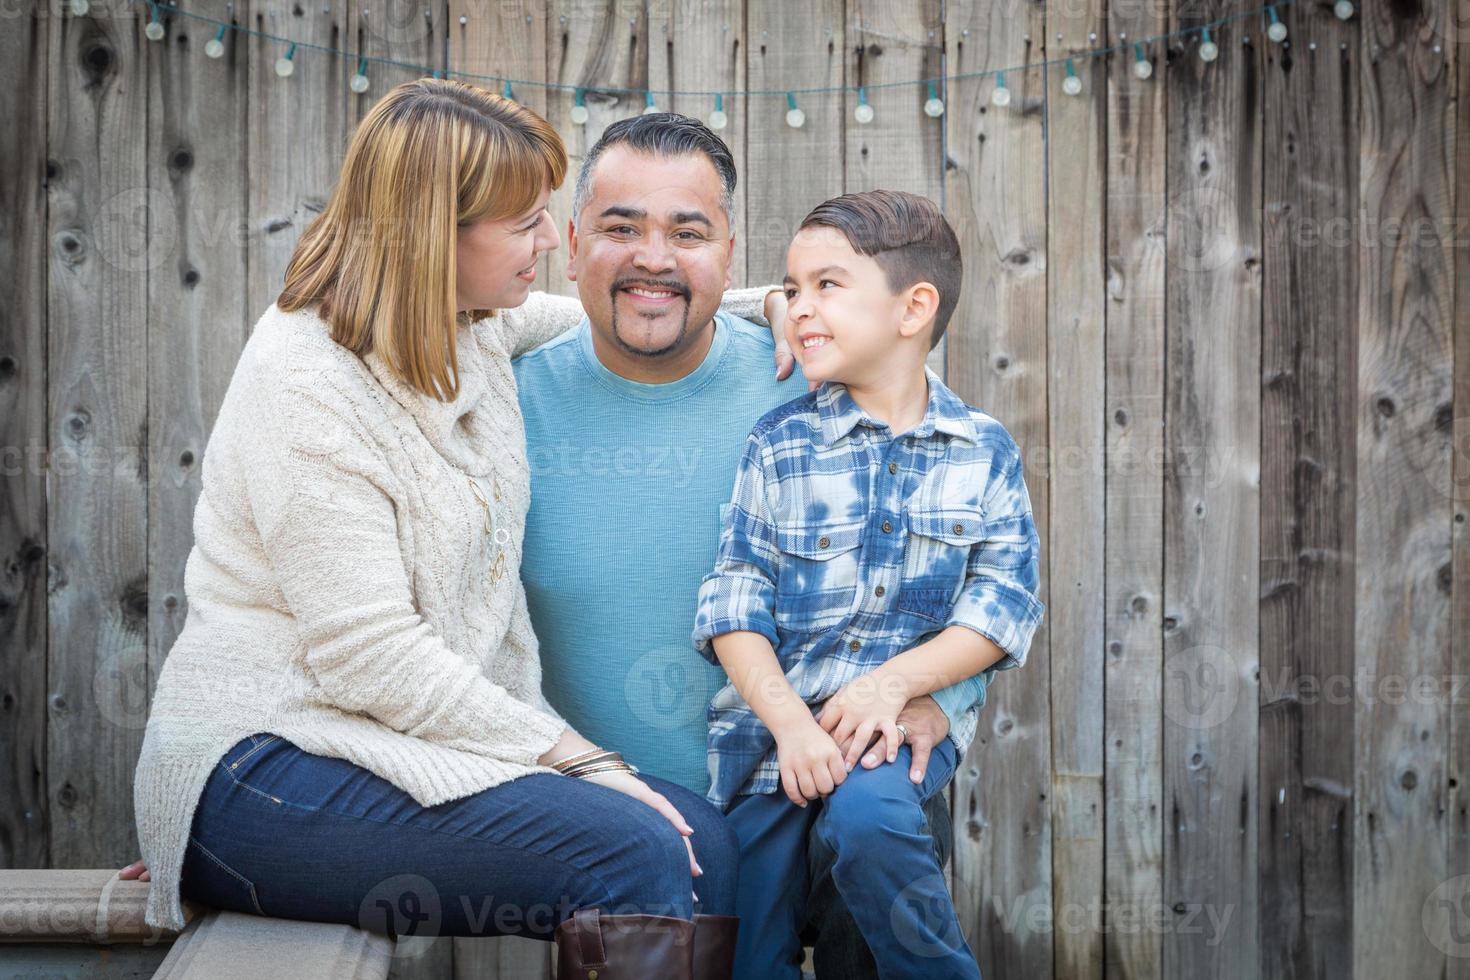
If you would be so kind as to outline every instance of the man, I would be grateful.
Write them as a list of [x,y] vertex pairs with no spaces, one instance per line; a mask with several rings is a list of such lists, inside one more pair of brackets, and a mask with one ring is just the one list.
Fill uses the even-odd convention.
[[[522,569],[532,620],[540,640],[545,694],[575,729],[648,771],[704,794],[708,788],[706,704],[725,681],[723,671],[699,657],[689,642],[701,577],[712,567],[741,449],[756,419],[808,389],[799,371],[782,380],[769,376],[775,342],[769,330],[717,309],[730,280],[734,162],[724,142],[696,120],[668,113],[623,119],[608,129],[582,162],[568,230],[568,276],[576,282],[588,321],[515,362],[533,483]],[[819,974],[844,977],[876,976],[870,953],[830,881],[831,852],[813,838],[810,907]],[[962,715],[983,703],[987,676],[982,675],[910,703],[899,718],[921,772],[932,748]],[[942,796],[927,811],[941,864],[948,859],[950,825]],[[737,295],[733,309],[755,315],[762,291]]]

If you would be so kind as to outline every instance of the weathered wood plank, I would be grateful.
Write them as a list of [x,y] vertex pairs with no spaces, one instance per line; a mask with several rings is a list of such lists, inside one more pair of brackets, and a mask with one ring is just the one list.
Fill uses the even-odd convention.
[[[1451,733],[1447,801],[1449,844],[1447,878],[1456,890],[1439,909],[1458,915],[1454,922],[1462,938],[1470,926],[1470,906],[1465,901],[1470,892],[1470,713],[1466,713],[1470,700],[1470,55],[1462,46],[1451,49],[1455,58],[1457,106],[1453,144],[1455,148],[1454,299],[1452,322],[1454,353],[1454,405],[1451,501],[1453,512],[1452,549],[1451,670],[1444,691]],[[1470,980],[1470,944],[1461,943],[1449,950],[1445,980]],[[1470,23],[1454,21],[1457,39],[1470,40]]]
[[[449,63],[450,75],[480,86],[497,94],[504,94],[504,81],[512,80],[511,95],[516,101],[545,116],[548,104],[565,97],[535,85],[515,85],[516,80],[545,80],[548,24],[547,5],[528,1],[485,5],[471,0],[450,0],[448,7]],[[479,939],[441,938],[428,950],[408,961],[395,955],[393,975],[396,980],[427,980],[450,977],[505,978],[512,980],[550,978],[549,959],[544,966],[535,965],[521,953],[525,945],[545,946],[512,936]],[[565,264],[565,241],[563,248],[551,253],[540,262],[537,288],[546,288],[551,267]],[[552,205],[553,220],[560,226],[564,217]]]
[[[596,85],[635,90],[615,92],[589,89],[584,97],[590,120],[579,127],[568,118],[575,101],[565,92],[553,93],[548,101],[546,116],[565,141],[570,159],[568,181],[552,196],[550,212],[559,225],[565,246],[568,225],[574,218],[571,206],[576,176],[585,154],[611,122],[643,111],[645,104],[641,92],[648,87],[648,20],[641,0],[601,0],[597,2],[553,0],[547,6],[547,79],[569,87]],[[575,284],[566,279],[565,250],[550,259],[544,289],[575,295]]]
[[[1097,59],[1075,65],[1087,93],[1106,86],[1108,123],[1107,146],[1106,466],[1105,611],[1105,899],[1104,974],[1126,980],[1162,979],[1162,937],[1157,929],[1136,926],[1153,920],[1163,907],[1162,662],[1163,578],[1163,475],[1166,216],[1166,92],[1162,86],[1138,85],[1111,69],[1117,62]],[[1162,31],[1167,14],[1161,10],[1111,8],[1107,32],[1099,32],[1099,47],[1123,35],[1142,36]]]
[[[293,76],[282,79],[275,74],[275,62],[287,52],[286,46],[260,39],[248,40],[248,118],[249,216],[247,317],[251,326],[276,299],[284,282],[284,273],[301,233],[323,209],[339,174],[347,141],[358,110],[346,83],[355,66],[342,57],[298,47]],[[341,49],[355,46],[347,25],[353,25],[352,0],[334,0],[305,4],[289,0],[259,0],[251,5],[251,26],[257,31]],[[370,68],[371,92],[380,94],[401,78],[382,65]]]
[[35,0],[9,18],[9,29],[0,33],[0,65],[8,66],[8,80],[0,94],[0,116],[7,120],[10,137],[0,144],[0,266],[8,271],[0,285],[0,802],[0,867],[42,867],[48,863],[49,805],[46,778],[47,612],[46,416],[47,286],[47,180],[48,30],[54,20],[45,4]]
[[[896,84],[921,79],[938,79],[943,76],[944,28],[941,4],[935,0],[909,0],[899,3],[876,0],[846,0],[846,77],[849,87],[863,87],[874,116],[870,124],[855,121],[856,95],[848,93],[842,103],[846,134],[844,150],[845,193],[881,188],[905,190],[928,197],[943,206],[943,148],[945,121],[928,117],[922,110],[929,93],[923,84]],[[929,356],[928,363],[943,378],[947,343],[942,339]],[[935,88],[943,97],[942,81]]]
[[[1014,102],[1004,110],[990,106],[993,78],[965,79],[948,88],[945,203],[965,256],[965,289],[947,338],[950,386],[962,397],[998,418],[1018,442],[1026,458],[1025,475],[1044,557],[1049,552],[1050,483],[1047,450],[1046,208],[1042,122],[1043,82],[1039,72],[1007,76]],[[1053,975],[1051,803],[1050,614],[1034,638],[1027,665],[1014,674],[1000,674],[992,685],[975,744],[955,780],[955,897],[961,920],[985,975],[1045,978]],[[1039,37],[1044,27],[1040,8],[1008,9],[978,0],[960,0],[946,5],[946,72],[951,76],[1040,60],[1041,53],[1026,37]],[[1050,569],[1042,560],[1040,598],[1049,606]]]
[[[452,77],[481,86],[497,94],[503,94],[505,80],[544,80],[546,69],[547,5],[530,1],[488,4],[466,0],[451,0],[448,4],[449,69]],[[562,97],[538,86],[512,84],[512,98],[545,117],[549,100]],[[537,288],[546,288],[550,266],[565,262],[565,248],[544,256],[539,265]],[[561,217],[553,211],[553,221],[561,228]]]
[[[1111,60],[1122,85],[1168,85],[1167,264],[1164,691],[1165,903],[1176,913],[1163,938],[1163,975],[1248,980],[1259,973],[1257,825],[1258,666],[1261,170],[1259,26],[1251,22],[1221,35],[1223,55],[1211,64],[1195,56],[1165,60],[1157,43],[1150,48],[1157,80],[1139,81],[1126,74],[1134,62],[1132,51]],[[1175,28],[1213,21],[1235,8],[1213,0],[1178,13]],[[1248,30],[1258,43],[1241,43]]]
[[[1396,677],[1413,686],[1449,675],[1453,463],[1449,447],[1453,432],[1453,258],[1447,230],[1453,218],[1455,123],[1449,38],[1453,4],[1435,2],[1413,7],[1365,5],[1361,9],[1359,194],[1365,230],[1358,277],[1357,500],[1355,533],[1356,815],[1353,837],[1353,922],[1373,925],[1356,930],[1352,961],[1354,976],[1441,976],[1447,968],[1446,941],[1455,937],[1424,926],[1447,870],[1446,769],[1451,728],[1445,699],[1395,691]],[[1465,928],[1462,902],[1450,914],[1457,916],[1457,932]]]
[[[798,95],[797,102],[806,119],[802,129],[792,129],[786,123],[787,103],[781,94],[752,96],[746,105],[746,183],[757,191],[747,197],[747,277],[752,283],[779,282],[784,274],[786,250],[802,217],[815,205],[844,191],[844,133],[847,98],[840,93]],[[792,18],[789,6],[779,0],[748,0],[746,10],[748,47],[747,74],[751,90],[782,90],[785,86],[838,87],[844,85],[844,0],[819,0],[805,7],[800,18]]]
[[[1065,73],[1052,69],[1037,80],[1045,89],[1048,213],[1065,233],[1047,237],[1047,345],[1051,526],[1067,530],[1052,536],[1046,556],[1051,584],[1051,694],[1053,878],[1054,951],[1057,974],[1072,978],[1101,978],[1103,971],[1103,933],[1092,913],[1103,897],[1104,848],[1103,817],[1104,642],[1105,482],[1103,476],[1106,400],[1105,280],[1097,274],[1104,267],[1107,158],[1106,87],[1095,84],[1077,98],[1061,91]],[[1055,40],[1051,58],[1092,48],[1088,35],[1105,31],[1102,9],[1083,5],[1049,5],[1044,35]]]
[[[745,11],[741,0],[650,0],[649,86],[674,92],[737,91],[746,88]],[[718,134],[730,148],[738,171],[732,228],[735,239],[731,265],[732,284],[745,286],[746,244],[745,226],[748,183],[746,171],[746,100],[726,97],[722,105],[729,122]],[[676,95],[665,100],[664,108],[709,122],[715,104],[713,96]],[[776,282],[780,276],[760,281]]]
[[[1356,251],[1319,234],[1324,229],[1352,230],[1346,241],[1357,241],[1357,92],[1351,54],[1339,46],[1353,38],[1354,28],[1295,5],[1281,11],[1296,44],[1265,46],[1265,153],[1261,411],[1260,790],[1260,947],[1262,976],[1278,978],[1348,976],[1351,968],[1353,700],[1322,696],[1329,678],[1352,678],[1353,540],[1356,359],[1355,338],[1341,326],[1356,321]],[[1299,39],[1310,36],[1317,46],[1313,51]],[[1193,44],[1184,46],[1185,58],[1198,51]]]
[[143,732],[129,723],[146,691],[147,663],[147,284],[151,258],[158,244],[147,235],[153,204],[147,174],[146,119],[145,8],[129,8],[126,15],[53,19],[50,34],[48,122],[48,239],[50,246],[47,322],[48,419],[52,452],[48,475],[50,576],[47,779],[52,807],[51,861],[59,867],[111,865],[136,856],[131,780]]
[[[150,694],[168,652],[186,620],[184,570],[193,541],[192,516],[200,490],[204,448],[252,320],[246,307],[247,183],[245,141],[247,122],[247,40],[227,35],[225,55],[217,60],[206,57],[203,46],[216,33],[212,24],[179,17],[168,45],[150,45],[148,134],[151,250],[148,284],[149,305],[148,426],[150,471],[148,516],[149,626],[148,679],[140,695]],[[127,703],[131,710],[119,723],[140,729],[146,724],[147,696],[133,696]],[[220,11],[207,4],[191,3],[202,14],[213,17]],[[249,21],[244,3],[237,3],[234,16]]]

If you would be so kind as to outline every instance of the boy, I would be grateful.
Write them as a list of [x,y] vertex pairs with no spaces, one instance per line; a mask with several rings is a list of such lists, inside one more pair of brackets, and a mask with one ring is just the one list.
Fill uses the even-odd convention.
[[[837,855],[832,878],[864,932],[882,977],[979,978],[924,824],[922,804],[946,785],[975,730],[975,711],[934,752],[928,770],[916,785],[896,717],[906,701],[977,673],[1021,666],[1044,609],[1037,596],[1037,539],[1017,445],[997,420],[962,403],[924,363],[957,305],[962,265],[956,236],[932,201],[903,192],[875,191],[829,199],[806,216],[788,252],[786,333],[808,379],[822,387],[765,415],[747,439],[714,570],[702,581],[693,642],[732,679],[709,704],[710,801],[724,808],[741,845],[736,976],[749,979],[798,978],[806,863],[803,844],[813,823]],[[877,736],[888,764],[853,768]]]

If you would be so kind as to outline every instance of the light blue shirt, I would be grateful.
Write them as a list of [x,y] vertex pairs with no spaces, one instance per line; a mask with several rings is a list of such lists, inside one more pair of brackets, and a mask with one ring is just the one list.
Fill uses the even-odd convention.
[[[723,671],[690,648],[701,578],[713,567],[719,548],[721,518],[750,429],[768,411],[808,391],[799,369],[783,382],[774,380],[774,343],[769,329],[719,312],[710,349],[699,368],[668,384],[643,384],[616,375],[597,359],[588,321],[513,362],[527,434],[532,503],[527,517],[521,573],[541,654],[544,693],[569,724],[595,743],[618,751],[639,768],[704,795],[710,784],[706,753],[708,702],[727,680]],[[953,725],[983,694],[983,681],[973,679],[934,695]]]

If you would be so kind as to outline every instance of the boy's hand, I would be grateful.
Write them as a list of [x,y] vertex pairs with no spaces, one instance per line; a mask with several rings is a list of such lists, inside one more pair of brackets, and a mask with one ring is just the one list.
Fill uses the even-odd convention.
[[816,723],[810,722],[775,734],[782,786],[787,796],[798,806],[805,807],[808,801],[829,794],[844,780],[847,773],[842,756],[833,738]]
[[907,689],[895,679],[871,672],[853,679],[826,702],[817,719],[822,729],[830,734],[835,743],[849,745],[842,759],[845,771],[853,768],[876,734],[881,734],[885,744],[884,753],[887,761],[893,762],[903,741],[896,727],[897,717],[909,699]]
[[[921,783],[933,748],[947,737],[950,728],[948,718],[931,695],[925,694],[910,700],[900,713],[895,724],[908,732],[903,744],[910,746],[912,759],[910,778],[915,784]],[[870,770],[883,762],[876,746],[862,756],[861,765]],[[838,743],[845,756],[855,741],[850,738]]]

